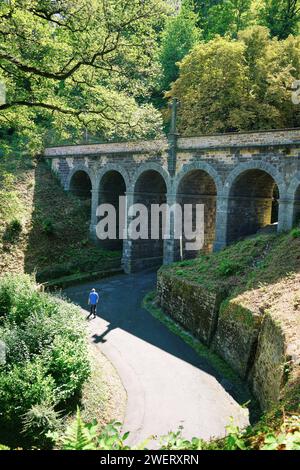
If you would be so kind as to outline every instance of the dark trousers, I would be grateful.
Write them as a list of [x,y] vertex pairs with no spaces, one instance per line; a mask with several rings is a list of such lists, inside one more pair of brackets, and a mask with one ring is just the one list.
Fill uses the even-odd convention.
[[88,318],[93,315],[96,319],[97,306],[96,303],[95,305],[90,305],[90,313],[88,317]]

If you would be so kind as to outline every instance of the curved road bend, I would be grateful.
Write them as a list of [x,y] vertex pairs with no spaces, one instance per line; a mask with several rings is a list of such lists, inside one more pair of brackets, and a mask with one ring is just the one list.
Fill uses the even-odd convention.
[[100,306],[97,319],[90,321],[91,341],[95,343],[114,365],[120,376],[127,392],[128,398],[124,429],[130,431],[130,445],[136,444],[153,435],[164,435],[183,426],[184,437],[191,438],[195,436],[206,439],[223,436],[232,416],[236,425],[243,427],[249,423],[248,412],[239,405],[246,402],[249,397],[245,390],[235,390],[232,385],[218,376],[210,364],[201,358],[187,345],[141,307],[142,300],[146,293],[155,289],[156,273],[139,273],[131,275],[119,275],[115,277],[69,288],[64,292],[72,301],[87,309],[87,300],[90,289],[94,286],[100,293]]

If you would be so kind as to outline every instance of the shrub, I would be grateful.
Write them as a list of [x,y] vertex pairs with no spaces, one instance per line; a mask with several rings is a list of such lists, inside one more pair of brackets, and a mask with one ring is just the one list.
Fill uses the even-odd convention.
[[55,229],[54,225],[52,221],[48,219],[41,221],[42,231],[47,235],[53,235],[55,231]]
[[13,275],[7,275],[1,279],[0,286],[0,315],[5,316],[9,321],[14,322],[14,321],[18,324],[22,322],[31,312],[37,310],[38,306],[41,308],[43,303],[39,292],[36,285],[30,276],[26,275],[15,276]]
[[5,361],[6,365],[11,365],[17,363],[21,363],[30,360],[30,352],[26,342],[23,337],[22,330],[16,325],[12,325],[10,326],[6,325],[0,329],[0,337],[5,345]]
[[55,410],[53,405],[46,402],[44,402],[32,406],[25,414],[22,419],[23,425],[23,432],[32,442],[36,442],[45,447],[51,445],[52,441],[46,434],[53,432],[57,432],[61,428],[62,424],[59,413]]
[[0,286],[0,315],[4,315],[9,323],[12,324],[22,325],[27,320],[29,316],[35,314],[39,316],[47,315],[49,318],[57,309],[57,305],[49,295],[39,291],[38,287],[32,278],[27,275],[7,275],[1,279]]
[[291,233],[291,236],[295,239],[300,238],[300,228],[294,228]]
[[54,440],[55,438],[58,446],[63,448],[65,450],[126,450],[130,449],[125,443],[130,433],[121,434],[121,430],[122,424],[118,422],[113,422],[107,425],[99,433],[99,427],[96,421],[89,423],[84,423],[78,410],[76,419],[67,429],[63,436],[59,436],[58,433],[52,435]]
[[55,380],[47,373],[47,369],[42,361],[38,357],[34,361],[16,365],[6,372],[0,372],[0,399],[1,421],[16,426],[21,425],[22,416],[34,405],[45,402],[50,403],[55,403]]
[[59,423],[55,408],[57,407],[66,413],[66,401],[74,397],[78,398],[83,384],[89,375],[90,371],[84,319],[77,307],[62,300],[39,291],[36,285],[29,276],[10,275],[0,279],[0,310],[2,317],[2,324],[0,328],[0,338],[5,345],[6,361],[0,364],[0,440],[11,445],[16,436],[20,443],[26,438],[26,445],[31,442],[43,447],[51,445],[46,433],[55,430]]
[[233,260],[227,259],[223,259],[220,263],[217,269],[218,274],[222,276],[227,277],[236,274],[240,271],[241,267],[241,265]]
[[49,356],[49,371],[55,380],[57,388],[57,398],[59,401],[69,399],[78,393],[81,389],[83,384],[89,376],[90,372],[89,362],[87,359],[87,347],[85,341],[75,342],[68,338],[61,336],[56,336],[53,342]]
[[13,219],[7,226],[3,236],[3,241],[5,242],[12,243],[16,242],[20,235],[22,231],[22,223],[17,219]]

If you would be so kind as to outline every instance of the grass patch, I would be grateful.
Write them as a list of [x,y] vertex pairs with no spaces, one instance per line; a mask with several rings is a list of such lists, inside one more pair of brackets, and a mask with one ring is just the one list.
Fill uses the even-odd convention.
[[300,272],[300,229],[296,228],[288,234],[278,235],[270,234],[260,235],[244,240],[226,248],[218,253],[202,254],[194,260],[175,263],[170,266],[161,267],[161,270],[190,281],[201,284],[209,291],[219,291],[228,292],[229,296],[237,295],[247,290],[260,287],[264,284],[272,284],[290,274]]
[[0,275],[10,272],[36,274],[37,282],[42,283],[67,276],[78,276],[82,273],[93,273],[121,267],[121,253],[102,249],[91,241],[89,235],[90,211],[90,204],[63,190],[59,181],[55,178],[45,162],[32,159],[25,156],[11,155],[10,158],[2,158],[0,162]]

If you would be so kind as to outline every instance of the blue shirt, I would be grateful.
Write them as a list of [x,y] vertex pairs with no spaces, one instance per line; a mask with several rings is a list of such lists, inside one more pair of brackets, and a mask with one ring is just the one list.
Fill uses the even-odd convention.
[[99,295],[95,292],[91,292],[89,296],[89,300],[91,305],[95,305],[97,304],[99,299]]

